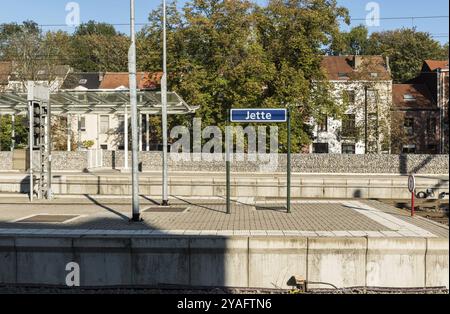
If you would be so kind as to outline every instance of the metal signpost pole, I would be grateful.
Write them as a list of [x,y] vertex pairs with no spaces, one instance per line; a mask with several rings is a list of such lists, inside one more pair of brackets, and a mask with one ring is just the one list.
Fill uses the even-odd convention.
[[287,205],[287,213],[291,213],[291,114],[290,107],[288,107],[287,112]]
[[137,115],[137,102],[136,79],[136,54],[135,31],[135,11],[134,0],[130,0],[131,36],[131,45],[129,53],[130,91],[130,99],[132,130],[132,221],[140,221],[139,202],[139,189],[138,166],[138,148]]
[[34,187],[33,178],[33,156],[34,140],[33,142],[34,137],[33,122],[34,117],[33,108],[33,102],[29,100],[29,141],[28,139],[29,143],[28,145],[29,149],[29,196],[31,203],[33,200]]
[[124,170],[128,170],[129,169],[128,162],[128,118],[127,107],[127,103],[125,103],[124,106]]
[[[287,198],[286,202],[287,208],[287,212],[290,213],[291,185],[291,136],[290,113],[289,107],[286,109],[280,109],[262,108],[258,109],[254,108],[244,109],[232,109],[228,111],[227,127],[230,122],[241,123],[287,123],[288,134],[287,165]],[[227,176],[227,212],[229,212],[229,204],[230,186],[229,188],[230,180],[229,178],[230,174],[230,165],[229,148],[226,144],[227,158],[226,166]]]
[[163,75],[161,83],[161,90],[162,112],[162,122],[163,144],[163,189],[163,193],[162,206],[168,206],[168,189],[167,150],[167,93],[167,59],[166,36],[166,0],[163,0]]
[[47,199],[53,199],[52,184],[52,173],[51,169],[52,157],[52,153],[51,128],[51,108],[50,99],[47,103],[47,112],[46,135],[45,133],[46,138],[46,142],[48,154],[47,165],[47,196],[46,194]]
[[230,184],[231,174],[230,153],[230,127],[229,129],[230,123],[230,110],[228,110],[227,113],[226,133],[225,140],[225,147],[226,169],[226,210],[227,214],[231,214],[231,199],[230,201],[231,194],[230,196],[231,190]]

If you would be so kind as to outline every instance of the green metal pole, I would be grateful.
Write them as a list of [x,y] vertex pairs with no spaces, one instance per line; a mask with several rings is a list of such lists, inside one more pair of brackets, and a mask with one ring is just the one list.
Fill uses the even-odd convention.
[[287,165],[287,213],[291,213],[291,114],[290,109],[288,106],[287,113]]
[[226,156],[225,154],[226,162],[226,212],[227,214],[231,214],[231,202],[230,198],[231,190],[230,181],[231,175],[230,154],[230,134],[229,130],[230,120],[230,110],[228,110],[227,113],[227,119],[225,137],[225,144]]

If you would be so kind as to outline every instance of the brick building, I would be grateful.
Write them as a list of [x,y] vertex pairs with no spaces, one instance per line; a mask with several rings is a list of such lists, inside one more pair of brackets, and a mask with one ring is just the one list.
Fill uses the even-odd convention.
[[449,64],[448,60],[444,61],[434,60],[425,60],[422,67],[420,75],[413,81],[426,85],[429,90],[434,101],[439,109],[439,129],[442,130],[439,145],[439,153],[449,153],[449,117],[448,113],[449,93]]
[[406,154],[435,154],[439,152],[439,146],[440,132],[439,121],[440,111],[429,90],[426,84],[393,84],[393,104],[391,116],[391,146],[392,153],[397,154],[401,153]]

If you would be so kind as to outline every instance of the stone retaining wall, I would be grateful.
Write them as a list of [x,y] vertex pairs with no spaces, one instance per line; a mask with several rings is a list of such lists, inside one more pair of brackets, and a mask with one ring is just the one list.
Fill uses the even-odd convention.
[[[291,163],[293,172],[309,173],[349,173],[404,174],[414,173],[421,174],[448,174],[449,170],[448,155],[348,155],[332,154],[326,155],[304,154],[293,154]],[[177,160],[173,158],[169,158],[169,166],[172,171],[216,171],[221,172],[225,171],[225,165],[224,161],[211,161],[199,160],[199,155],[189,155],[190,161]],[[232,165],[232,171],[237,172],[268,172],[265,168],[261,169],[261,165],[267,165],[267,161],[248,161],[248,156],[244,156],[246,160],[242,161],[233,160]],[[140,152],[141,169],[146,170],[157,170],[161,169],[162,161],[161,154],[156,152]],[[124,157],[123,152],[111,152],[109,151],[104,154],[104,167],[120,168],[123,167]],[[269,172],[286,172],[286,154],[279,154],[277,160],[278,165],[274,170]],[[129,158],[129,164],[131,164],[131,158]]]
[[[449,174],[449,168],[448,155],[349,155],[331,154],[325,155],[303,154],[292,154],[292,171],[304,173],[361,173],[384,174],[407,174],[411,173],[424,174]],[[202,160],[200,155],[187,154],[188,160],[178,160],[169,154],[169,167],[171,171],[194,171],[225,172],[225,164],[223,160],[212,161]],[[88,151],[77,151],[75,152],[53,152],[52,161],[52,171],[82,171],[89,168]],[[247,160],[253,156],[243,155],[244,160],[236,160],[237,155],[232,163],[232,172],[286,172],[286,154],[280,154],[274,157],[275,167],[266,167],[268,160],[259,160],[253,161]],[[140,170],[145,171],[160,170],[162,163],[161,152],[139,152]],[[123,151],[103,151],[103,168],[122,169],[124,165],[124,156]],[[0,152],[0,171],[7,171],[12,170],[12,152]],[[131,153],[128,161],[131,166]]]

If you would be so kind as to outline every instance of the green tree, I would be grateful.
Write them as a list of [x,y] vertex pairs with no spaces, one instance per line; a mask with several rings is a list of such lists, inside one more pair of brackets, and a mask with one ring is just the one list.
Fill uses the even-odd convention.
[[123,35],[118,35],[113,37],[95,34],[89,35],[74,36],[72,42],[72,48],[74,52],[70,65],[78,71],[83,72],[91,72],[106,71],[119,72],[128,71],[128,51],[130,43],[129,38]]
[[70,65],[79,71],[84,72],[111,71],[115,72],[127,71],[128,55],[128,51],[130,43],[128,36],[116,32],[114,26],[106,23],[98,23],[94,21],[90,21],[79,26],[72,37],[71,44],[72,55]]
[[[0,151],[7,151],[11,149],[12,139],[12,129],[13,131],[12,119],[10,115],[0,115]],[[14,128],[15,134],[14,141],[15,139],[15,148],[24,148],[27,146],[28,138],[28,133],[26,125],[27,123],[27,116],[22,116],[16,115],[15,118]]]
[[[275,70],[267,84],[267,89],[264,101],[266,106],[276,106],[291,105],[296,107],[292,113],[293,146],[295,151],[299,151],[301,147],[309,143],[311,136],[309,121],[312,116],[319,120],[325,115],[336,116],[341,114],[342,109],[333,102],[329,93],[330,89],[322,73],[320,65],[324,48],[328,49],[334,40],[340,36],[338,18],[344,18],[348,23],[348,11],[344,8],[338,7],[336,1],[316,0],[312,1],[300,0],[270,0],[267,6],[258,10],[258,29],[261,42],[264,50]],[[281,143],[286,144],[286,129],[281,129],[280,134]]]
[[16,56],[13,48],[14,42],[18,37],[25,35],[33,35],[37,37],[41,33],[37,23],[29,20],[22,23],[23,24],[11,23],[0,24],[0,60],[5,60],[9,61]]
[[341,34],[331,46],[329,53],[337,55],[352,55],[356,54],[361,55],[380,55],[389,57],[393,78],[395,82],[404,82],[417,76],[420,70],[424,60],[430,59],[443,60],[448,59],[448,44],[442,45],[434,39],[426,32],[420,32],[413,28],[406,28],[389,31],[378,32],[372,33],[369,37],[367,28],[361,25]]
[[365,25],[361,25],[351,29],[349,32],[343,32],[340,36],[336,37],[331,46],[329,53],[335,55],[364,55],[368,53],[369,43],[368,29]]
[[[225,126],[227,109],[243,107],[283,107],[289,105],[295,106],[293,119],[294,145],[298,151],[301,146],[308,143],[310,130],[307,123],[310,117],[337,114],[340,110],[330,99],[327,87],[320,69],[320,62],[324,47],[328,47],[339,34],[338,17],[348,18],[348,10],[338,7],[335,0],[271,0],[265,8],[247,0],[226,1],[210,0],[194,0],[185,5],[181,13],[177,10],[175,1],[168,5],[168,54],[169,88],[178,92],[188,103],[201,106],[196,115],[202,118],[204,124]],[[161,10],[159,9],[150,14],[150,25],[138,35],[138,67],[149,70],[161,70]],[[286,143],[286,129],[279,132],[283,149]],[[179,123],[184,118],[172,118]],[[182,123],[189,124],[185,119]]]
[[417,31],[415,28],[411,29],[406,28],[397,30],[374,33],[370,36],[370,46],[367,53],[389,56],[394,82],[403,82],[416,77],[421,68],[423,61],[427,59],[434,59],[439,60],[448,59],[448,50],[431,37],[430,33]]
[[86,23],[80,24],[76,29],[74,33],[74,36],[97,35],[106,36],[114,36],[118,35],[118,34],[113,25],[105,23],[101,23],[91,20]]

